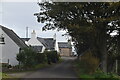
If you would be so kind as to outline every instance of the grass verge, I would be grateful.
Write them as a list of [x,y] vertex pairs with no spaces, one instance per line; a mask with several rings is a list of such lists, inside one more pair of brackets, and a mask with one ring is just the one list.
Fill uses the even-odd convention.
[[88,66],[86,66],[82,65],[80,61],[75,60],[74,64],[73,62],[74,68],[74,69],[78,77],[82,80],[89,80],[87,79],[96,80],[120,80],[120,77],[114,73],[105,73],[100,70],[96,70],[95,72],[91,74],[86,72],[86,68],[90,67]]
[[11,79],[15,80],[19,80],[20,79],[7,75],[9,74],[5,73],[0,72],[0,73],[2,76],[1,75],[2,79],[0,80],[13,80]]

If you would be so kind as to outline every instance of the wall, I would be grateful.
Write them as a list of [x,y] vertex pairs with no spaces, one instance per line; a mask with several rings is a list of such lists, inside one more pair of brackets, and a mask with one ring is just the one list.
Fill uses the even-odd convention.
[[58,43],[56,39],[54,46],[55,44],[55,50],[59,53],[60,52],[58,47]]
[[[13,65],[17,65],[18,63],[18,61],[16,59],[16,54],[20,53],[19,52],[19,46],[6,34],[3,30],[2,34],[4,35],[5,39],[5,44],[1,44],[3,45],[1,46],[0,47],[2,47],[2,63],[8,63],[8,58],[9,60],[9,64]],[[0,27],[0,29],[1,29],[1,28]]]
[[[2,61],[2,44],[0,44],[0,64]],[[2,31],[1,26],[0,28],[0,37],[2,33]]]
[[71,56],[71,53],[72,55],[71,49],[67,48],[60,48],[60,56]]
[[39,41],[38,42],[37,38],[32,38],[28,41],[28,45],[35,46],[43,46],[42,50],[42,54],[44,52],[45,48],[43,44]]

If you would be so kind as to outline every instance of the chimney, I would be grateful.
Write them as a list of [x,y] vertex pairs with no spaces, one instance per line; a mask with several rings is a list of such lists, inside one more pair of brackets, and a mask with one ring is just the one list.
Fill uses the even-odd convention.
[[31,34],[31,38],[36,38],[36,34],[34,29],[33,32]]

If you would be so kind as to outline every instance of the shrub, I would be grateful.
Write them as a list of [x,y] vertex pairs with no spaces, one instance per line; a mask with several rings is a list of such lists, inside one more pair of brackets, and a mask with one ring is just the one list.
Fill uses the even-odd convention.
[[0,68],[2,65],[2,68],[7,67],[8,67],[9,64],[7,63],[1,63],[1,64]]
[[34,50],[33,51],[31,47],[27,48],[24,48],[19,54],[18,53],[16,59],[18,60],[21,67],[28,68],[33,68],[35,65],[47,62],[50,64],[52,61],[52,63],[56,63],[59,59],[59,57],[57,53],[57,51],[46,51],[43,53],[36,53]]
[[59,59],[59,54],[58,56],[57,51],[45,51],[44,53],[46,54],[48,63],[49,65],[52,61],[52,63],[56,63]]
[[19,54],[18,53],[16,58],[19,62],[21,66],[22,65],[27,68],[30,67],[28,68],[35,66],[33,65],[37,64],[36,59],[36,54],[38,54],[34,51],[33,51],[31,47],[27,48],[24,48],[23,51],[22,50]]
[[89,51],[85,53],[81,58],[81,65],[83,69],[84,67],[84,72],[86,73],[90,73],[91,74],[95,72],[95,71],[98,67],[99,63],[99,59],[92,55],[93,54]]
[[43,53],[37,53],[36,56],[36,60],[37,64],[43,63],[47,61],[46,55]]

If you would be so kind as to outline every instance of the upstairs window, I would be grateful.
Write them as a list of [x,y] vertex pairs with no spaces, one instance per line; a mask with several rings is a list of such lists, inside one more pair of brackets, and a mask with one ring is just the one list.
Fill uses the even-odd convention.
[[0,36],[0,44],[5,44],[5,42],[3,34]]

